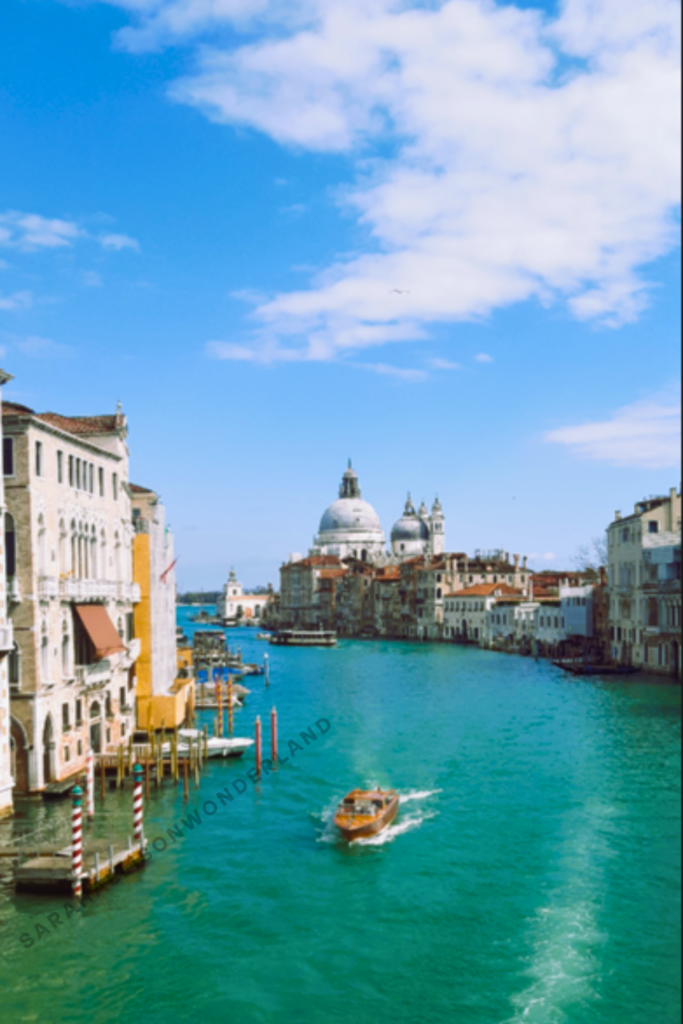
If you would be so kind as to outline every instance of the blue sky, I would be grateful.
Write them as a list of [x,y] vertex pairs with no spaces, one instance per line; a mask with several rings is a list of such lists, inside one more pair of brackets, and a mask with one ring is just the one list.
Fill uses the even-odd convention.
[[572,0],[556,5],[357,0],[122,0],[112,3],[5,0],[0,15],[0,343],[3,367],[15,376],[4,397],[71,415],[113,411],[119,398],[129,418],[133,479],[161,492],[177,539],[180,587],[218,587],[233,564],[247,585],[277,581],[277,566],[290,552],[306,550],[350,456],[388,534],[410,489],[416,501],[441,496],[449,550],[499,547],[530,555],[536,567],[570,564],[576,550],[642,496],[678,486],[680,286],[678,128],[678,5],[666,0]]

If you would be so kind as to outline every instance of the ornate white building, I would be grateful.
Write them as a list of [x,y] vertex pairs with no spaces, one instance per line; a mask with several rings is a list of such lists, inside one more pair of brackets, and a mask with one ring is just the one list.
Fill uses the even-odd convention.
[[376,564],[396,563],[417,556],[444,553],[444,514],[437,497],[430,513],[423,503],[416,513],[409,494],[403,514],[391,529],[391,552],[386,552],[386,538],[379,519],[373,507],[362,499],[358,478],[349,461],[349,465],[343,476],[338,499],[327,508],[321,519],[318,533],[309,552],[311,556],[334,555],[342,559],[350,557]]

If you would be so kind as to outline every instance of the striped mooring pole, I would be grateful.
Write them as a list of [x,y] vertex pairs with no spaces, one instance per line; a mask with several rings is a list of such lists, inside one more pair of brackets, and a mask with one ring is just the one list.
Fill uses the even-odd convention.
[[140,764],[136,764],[133,771],[134,775],[133,796],[133,834],[134,842],[139,843],[142,847],[143,839],[143,808],[142,777],[143,771]]
[[217,731],[219,737],[223,737],[224,724],[223,713],[223,706],[221,689],[219,683],[217,695]]
[[82,800],[82,789],[77,785],[72,791],[72,891],[74,896],[81,897],[82,893]]
[[87,815],[88,819],[94,818],[95,808],[95,779],[94,756],[92,748],[89,748],[86,757],[87,789]]
[[262,768],[262,733],[260,716],[257,716],[255,722],[255,767],[257,775],[260,776]]
[[277,765],[278,757],[278,739],[277,712],[274,705],[271,711],[271,755],[273,763],[273,767]]
[[232,737],[233,731],[233,689],[232,676],[228,673],[227,691],[228,713],[228,735]]

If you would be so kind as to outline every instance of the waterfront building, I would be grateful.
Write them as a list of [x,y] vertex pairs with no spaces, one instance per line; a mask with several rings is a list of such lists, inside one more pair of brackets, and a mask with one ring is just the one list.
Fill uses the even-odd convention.
[[[14,645],[12,624],[8,616],[6,574],[6,558],[3,550],[5,539],[0,531],[0,818],[11,813],[13,806],[13,779],[15,773],[13,769],[13,751],[11,739],[8,659]],[[0,474],[0,516],[4,523],[5,517],[4,478]],[[13,378],[4,371],[0,370],[0,388]],[[2,440],[2,422],[0,417],[0,440]],[[2,403],[2,397],[0,393],[0,408]]]
[[[526,596],[526,591],[511,587],[507,583],[491,582],[458,589],[446,594],[444,605],[444,638],[462,643],[476,643],[487,647],[494,635],[514,635],[515,631],[513,618],[508,622],[508,613],[504,618],[498,608],[498,603],[502,600],[521,602]],[[496,615],[498,619],[497,625],[503,628],[496,631],[492,627],[496,625]],[[496,612],[491,619],[491,613],[495,607]]]
[[128,478],[127,423],[120,409],[112,415],[70,417],[54,413],[37,413],[25,406],[8,402],[3,405],[3,462],[5,493],[5,561],[8,580],[8,605],[15,635],[9,665],[15,792],[37,792],[84,769],[88,747],[98,753],[128,741],[134,726],[135,663],[140,649],[133,632],[133,607],[141,595],[132,578],[132,528]]
[[270,598],[270,594],[249,594],[244,592],[242,584],[236,577],[235,572],[231,568],[228,580],[225,584],[217,602],[217,616],[226,622],[236,623],[245,622],[258,622],[264,614],[265,607]]
[[403,623],[401,608],[401,597],[400,593],[401,571],[398,566],[387,566],[378,569],[375,573],[372,582],[372,602],[374,610],[374,631],[377,636],[397,637],[402,635]]
[[607,529],[608,547],[609,636],[611,657],[617,663],[680,676],[681,582],[681,495],[673,487],[668,495],[645,499],[635,504],[633,514],[623,517],[619,511]]
[[313,629],[317,628],[334,629],[336,624],[329,618],[336,605],[335,595],[331,592],[333,583],[347,572],[338,555],[313,555],[303,559],[297,556],[280,568],[281,587],[277,621],[273,621],[275,615],[269,615],[268,623],[279,628],[292,628]]
[[523,592],[496,599],[495,605],[490,608],[487,618],[487,626],[489,646],[527,654],[532,652],[534,643],[535,615],[538,605]]
[[535,615],[535,620],[533,624],[533,634],[538,646],[538,652],[543,656],[554,657],[560,654],[560,646],[566,638],[565,622],[562,610],[562,603],[560,597],[547,597],[537,598],[534,587],[534,594],[536,602]]
[[158,495],[150,489],[131,483],[130,488],[134,533],[133,542],[133,579],[140,589],[140,599],[134,609],[134,632],[140,651],[136,664],[137,726],[144,730],[178,727],[183,724],[191,710],[194,692],[194,682],[190,665],[179,668],[176,640],[176,594],[174,542],[172,533],[166,524],[165,509]]
[[355,559],[346,559],[346,569],[336,573],[336,603],[335,628],[340,635],[351,636],[374,635],[375,627],[375,612],[372,585],[375,571],[371,565]]

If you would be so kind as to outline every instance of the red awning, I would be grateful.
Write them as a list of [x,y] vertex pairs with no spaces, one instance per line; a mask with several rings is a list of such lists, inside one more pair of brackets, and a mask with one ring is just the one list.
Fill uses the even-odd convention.
[[96,604],[75,605],[75,609],[94,646],[96,660],[101,660],[115,653],[126,651],[126,646],[117,631],[104,606]]

